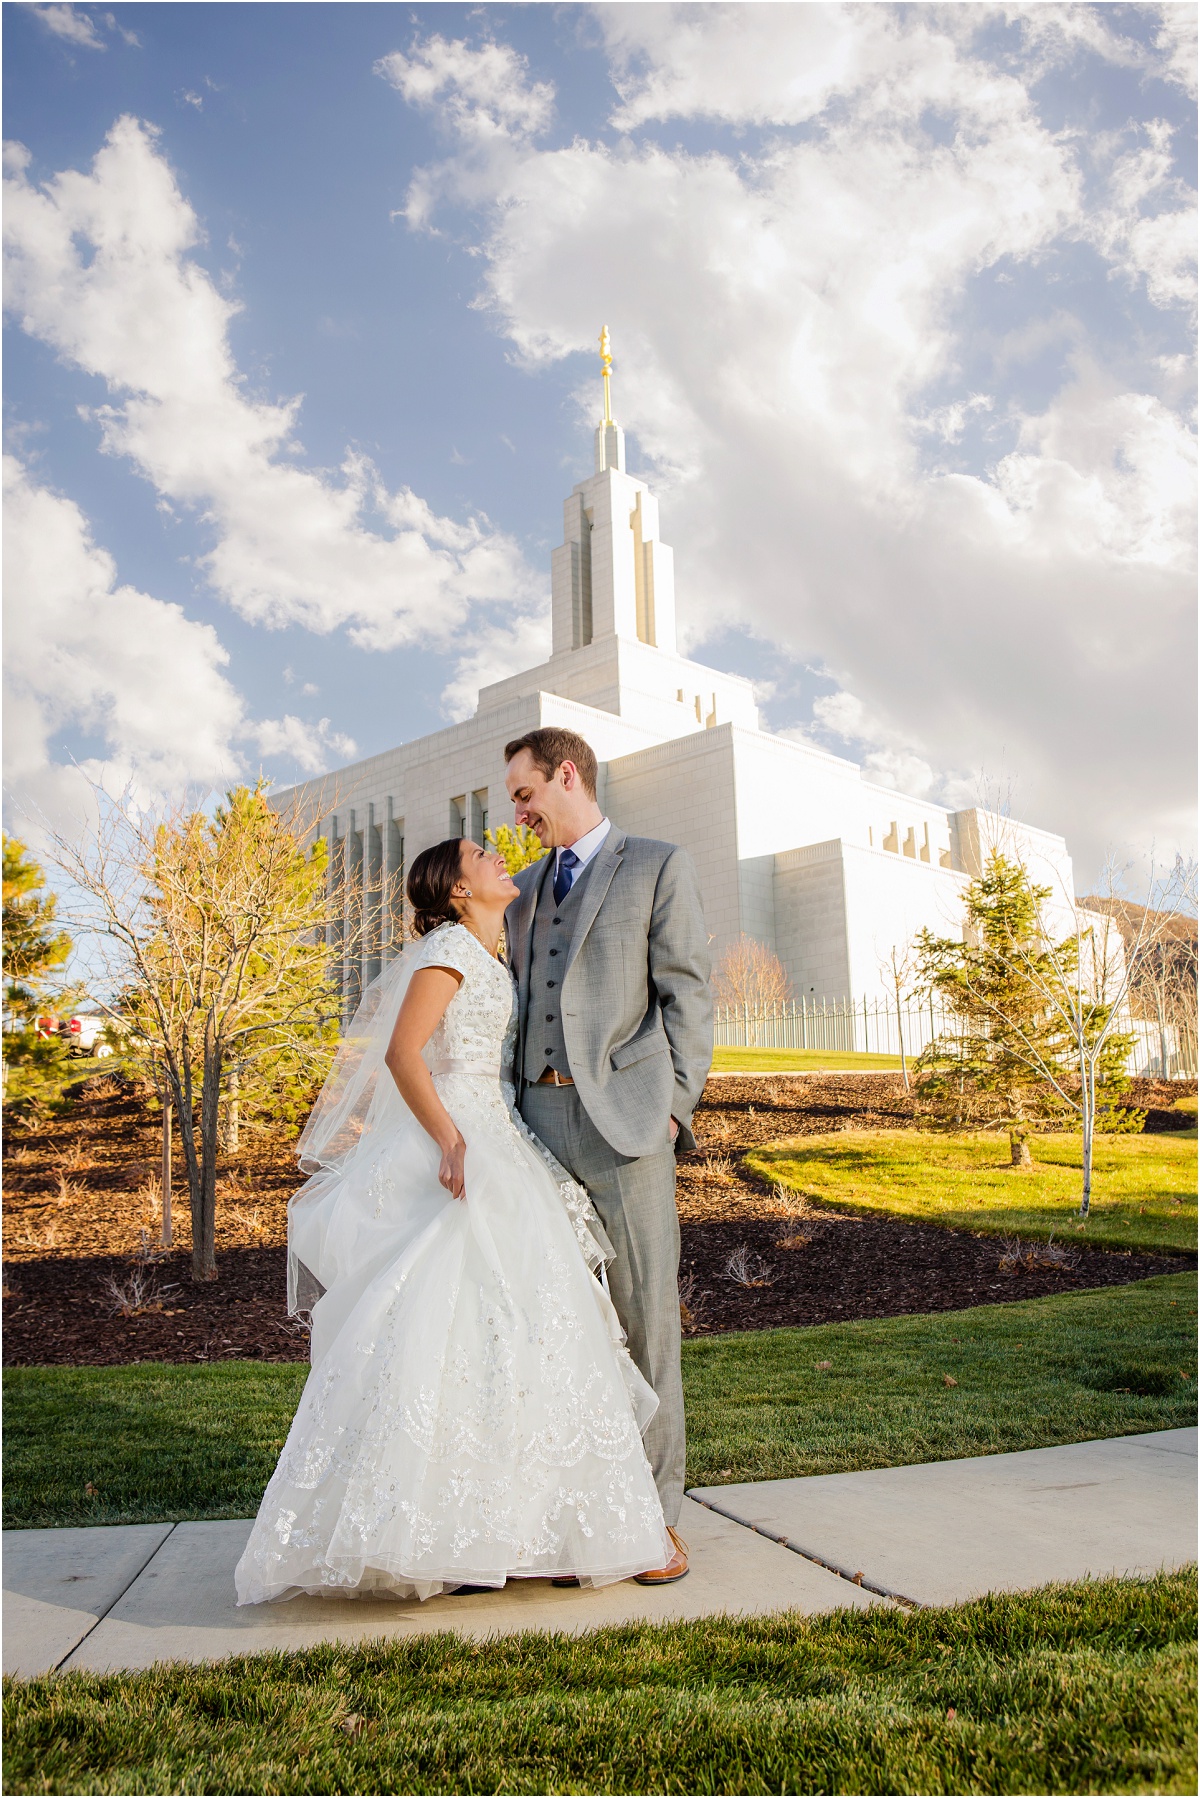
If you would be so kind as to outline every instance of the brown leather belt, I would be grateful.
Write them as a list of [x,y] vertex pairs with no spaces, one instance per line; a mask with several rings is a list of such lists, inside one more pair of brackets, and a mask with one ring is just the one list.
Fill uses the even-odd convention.
[[572,1077],[563,1075],[552,1069],[546,1069],[533,1084],[550,1084],[556,1086],[573,1086],[575,1083]]

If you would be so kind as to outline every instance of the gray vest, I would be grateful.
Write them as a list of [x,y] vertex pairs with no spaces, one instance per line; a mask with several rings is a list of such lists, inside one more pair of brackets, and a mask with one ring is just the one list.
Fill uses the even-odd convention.
[[535,1081],[548,1068],[567,1076],[570,1072],[561,1018],[562,981],[571,945],[580,896],[596,860],[594,856],[579,873],[561,905],[556,905],[553,893],[553,866],[543,878],[531,933],[529,991],[523,1051],[523,1074],[526,1081]]

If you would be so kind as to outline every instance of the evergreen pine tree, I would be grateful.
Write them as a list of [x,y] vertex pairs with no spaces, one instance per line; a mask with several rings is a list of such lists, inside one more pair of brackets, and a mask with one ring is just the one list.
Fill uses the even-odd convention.
[[[961,1122],[980,1117],[1009,1126],[1012,1165],[1029,1167],[1028,1124],[1034,1117],[1076,1119],[1077,1055],[1069,1027],[1080,953],[1077,933],[1054,945],[1045,939],[1041,919],[1052,889],[1033,884],[1022,866],[994,850],[980,876],[965,890],[966,941],[936,937],[926,929],[915,939],[922,981],[939,995],[956,1020],[959,1029],[930,1043],[917,1063],[918,1091]],[[1129,1084],[1125,1066],[1131,1038],[1113,1031],[1102,1048],[1096,1070],[1097,1093],[1109,1127],[1121,1127],[1124,1116],[1113,1105]],[[1094,1042],[1108,1023],[1113,1009],[1098,999],[1084,1006],[1084,1028]]]
[[56,928],[56,896],[45,892],[45,875],[22,842],[6,833],[3,839],[3,967],[4,991],[3,1052],[3,1092],[5,1108],[18,1112],[36,1111],[56,1103],[70,1074],[66,1045],[58,1035],[47,1036],[37,1033],[37,1016],[53,1002],[53,972],[63,967],[72,950],[70,934]]

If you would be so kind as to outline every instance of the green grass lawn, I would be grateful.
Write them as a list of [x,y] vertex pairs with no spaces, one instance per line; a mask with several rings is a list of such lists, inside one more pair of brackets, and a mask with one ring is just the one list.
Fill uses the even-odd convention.
[[1083,1226],[1077,1216],[1081,1190],[1082,1138],[1071,1134],[1040,1135],[1029,1139],[1035,1166],[1026,1172],[1011,1168],[1007,1136],[981,1132],[946,1135],[923,1130],[849,1132],[796,1138],[753,1151],[744,1158],[748,1167],[763,1176],[832,1206],[889,1213],[976,1232],[1089,1241],[1113,1248],[1195,1251],[1197,1140],[1194,1132],[1146,1135],[1107,1135],[1096,1138],[1091,1219]]
[[789,1477],[1019,1450],[1193,1424],[1196,1416],[1196,1276],[1188,1272],[1125,1286],[934,1315],[713,1337],[685,1345],[689,1485]]
[[714,1051],[713,1072],[765,1073],[808,1072],[819,1070],[845,1071],[882,1069],[900,1071],[900,1058],[881,1054],[830,1051],[719,1047]]
[[[683,1360],[689,1431],[688,1482],[693,1485],[831,1472],[1013,1450],[1186,1425],[1195,1419],[1196,1276],[1181,1273],[1121,1287],[935,1315],[722,1336],[685,1342]],[[9,1370],[5,1371],[4,1502],[7,1528],[254,1515],[308,1372],[301,1364],[235,1363]]]
[[4,1416],[5,1528],[253,1516],[281,1448],[308,1372],[308,1365],[229,1361],[213,1364],[144,1363],[112,1367],[8,1368],[3,1374]]
[[1144,1581],[1101,1581],[910,1614],[898,1610],[607,1629],[582,1638],[530,1635],[480,1644],[446,1636],[235,1659],[199,1669],[170,1664],[132,1675],[70,1674],[6,1685],[5,1790],[26,1793],[467,1793],[1195,1793],[1195,1571]]

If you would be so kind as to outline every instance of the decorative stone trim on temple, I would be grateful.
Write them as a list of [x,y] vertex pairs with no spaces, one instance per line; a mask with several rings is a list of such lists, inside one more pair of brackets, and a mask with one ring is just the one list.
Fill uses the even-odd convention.
[[565,500],[563,542],[551,555],[551,656],[540,666],[482,688],[475,717],[278,795],[281,804],[299,799],[331,849],[331,875],[343,897],[342,999],[347,1010],[404,939],[403,874],[406,859],[449,834],[475,837],[511,819],[501,763],[504,743],[536,726],[561,725],[584,734],[600,759],[600,802],[619,827],[685,845],[696,860],[715,958],[744,931],[776,950],[800,999],[882,997],[885,958],[925,924],[942,935],[960,928],[962,888],[998,838],[1018,845],[1036,878],[1072,899],[1072,865],[1063,838],[972,808],[955,812],[864,780],[857,764],[816,747],[762,731],[751,683],[678,654],[673,552],[660,536],[659,504],[647,484],[627,471],[624,433],[612,414],[612,349],[606,327],[600,335],[604,409],[595,431],[592,473]]

